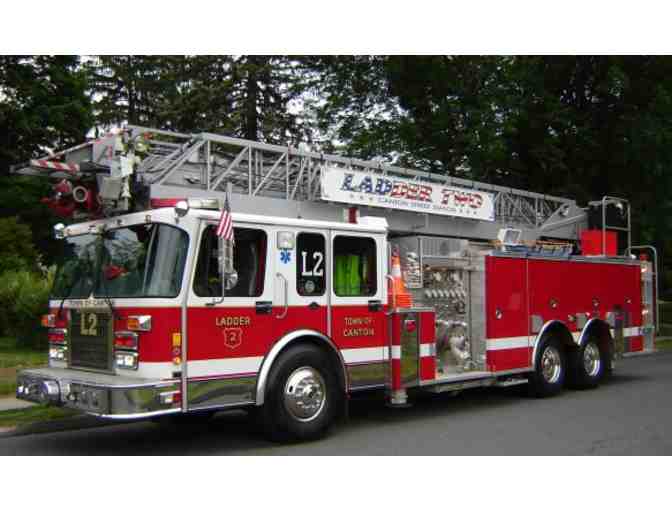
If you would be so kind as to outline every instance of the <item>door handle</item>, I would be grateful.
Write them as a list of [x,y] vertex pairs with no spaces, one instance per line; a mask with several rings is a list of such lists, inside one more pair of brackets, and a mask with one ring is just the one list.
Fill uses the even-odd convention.
[[255,305],[256,313],[260,315],[265,314],[270,314],[272,311],[272,302],[270,301],[259,301],[255,303]]
[[311,302],[308,306],[309,309],[314,310],[318,309],[320,305],[316,302]]
[[276,273],[276,278],[282,279],[284,290],[284,302],[283,311],[281,314],[274,316],[278,319],[282,319],[285,318],[288,312],[288,291],[289,285],[287,279],[280,273]]
[[372,300],[368,301],[368,307],[369,311],[377,312],[382,310],[382,302],[379,300]]

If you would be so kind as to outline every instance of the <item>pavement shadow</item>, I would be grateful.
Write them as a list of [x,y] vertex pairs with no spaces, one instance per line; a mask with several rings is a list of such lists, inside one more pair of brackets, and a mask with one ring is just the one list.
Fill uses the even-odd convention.
[[[147,421],[111,425],[87,429],[0,439],[0,454],[47,455],[187,455],[301,454],[300,445],[283,445],[270,442],[263,437],[244,411],[219,412],[215,417],[203,423],[165,426]],[[493,406],[511,406],[522,400],[525,386],[508,388],[490,388],[472,389],[456,396],[448,394],[414,396],[412,406],[402,409],[391,409],[385,405],[383,394],[378,392],[358,395],[351,399],[348,418],[335,426],[331,434],[317,442],[339,442],[338,436],[345,432],[356,432],[358,428],[377,427],[382,428],[435,418],[447,419],[465,412],[492,411]]]

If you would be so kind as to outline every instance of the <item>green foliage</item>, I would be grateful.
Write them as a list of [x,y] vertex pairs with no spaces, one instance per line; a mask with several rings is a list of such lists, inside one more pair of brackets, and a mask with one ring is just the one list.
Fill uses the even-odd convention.
[[1,285],[0,290],[0,334],[16,337],[18,347],[29,347],[36,348],[43,347],[45,340],[45,333],[40,324],[40,317],[48,310],[48,301],[56,270],[52,269],[41,272],[34,272],[26,270],[12,270],[4,272],[0,276]]
[[95,97],[96,125],[103,128],[125,122],[186,132],[207,131],[239,136],[252,140],[280,143],[298,143],[309,135],[299,114],[290,112],[288,106],[302,94],[311,78],[297,58],[278,56],[221,56],[96,56],[85,65],[90,77],[92,95]]
[[88,95],[86,74],[79,64],[80,58],[76,56],[0,56],[0,217],[17,216],[32,229],[33,243],[49,264],[54,261],[58,248],[51,235],[50,228],[55,221],[47,207],[39,202],[48,193],[49,183],[45,180],[8,175],[10,166],[45,154],[46,149],[57,149],[80,143],[92,126],[91,105]]
[[76,411],[71,409],[60,407],[41,405],[37,405],[26,408],[0,412],[0,427],[6,427],[27,426],[34,423],[52,420],[67,419],[72,418],[80,414]]
[[0,217],[16,216],[32,228],[33,243],[48,263],[53,263],[60,248],[51,238],[52,216],[38,200],[47,193],[45,181],[2,177],[8,166],[42,154],[45,148],[62,148],[81,142],[91,127],[104,128],[126,122],[185,132],[209,131],[284,145],[306,143],[316,150],[381,161],[576,199],[582,204],[608,194],[629,198],[632,204],[635,241],[654,244],[661,250],[664,272],[672,273],[672,221],[672,149],[672,57],[662,56],[304,56],[259,55],[137,56],[79,56],[0,56]]
[[0,274],[12,270],[25,270],[32,267],[37,259],[37,253],[32,242],[32,236],[30,227],[17,221],[15,217],[0,218]]
[[0,151],[0,173],[6,173],[9,166],[43,154],[45,149],[79,144],[91,126],[91,109],[87,91],[86,74],[78,67],[79,56],[0,56]]

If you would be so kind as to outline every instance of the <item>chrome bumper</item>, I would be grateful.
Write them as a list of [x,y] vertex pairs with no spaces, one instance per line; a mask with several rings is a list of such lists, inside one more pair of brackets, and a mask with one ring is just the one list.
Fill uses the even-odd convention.
[[180,381],[167,381],[133,378],[68,369],[46,368],[25,370],[18,373],[16,397],[23,400],[45,404],[63,406],[104,418],[119,419],[137,419],[181,412],[180,399],[173,398],[180,392]]

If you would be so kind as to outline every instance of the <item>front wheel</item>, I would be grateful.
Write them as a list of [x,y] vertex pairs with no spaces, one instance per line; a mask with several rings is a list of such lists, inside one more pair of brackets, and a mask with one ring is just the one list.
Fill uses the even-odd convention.
[[272,368],[269,377],[265,403],[259,411],[261,421],[267,436],[273,441],[302,440],[314,439],[325,434],[334,421],[343,398],[334,369],[323,351],[313,345],[298,345],[282,353]]
[[548,397],[557,394],[562,390],[566,374],[566,362],[565,353],[562,345],[558,338],[554,336],[547,336],[541,340],[535,360],[535,369],[529,378],[529,387],[532,395],[536,397]]

